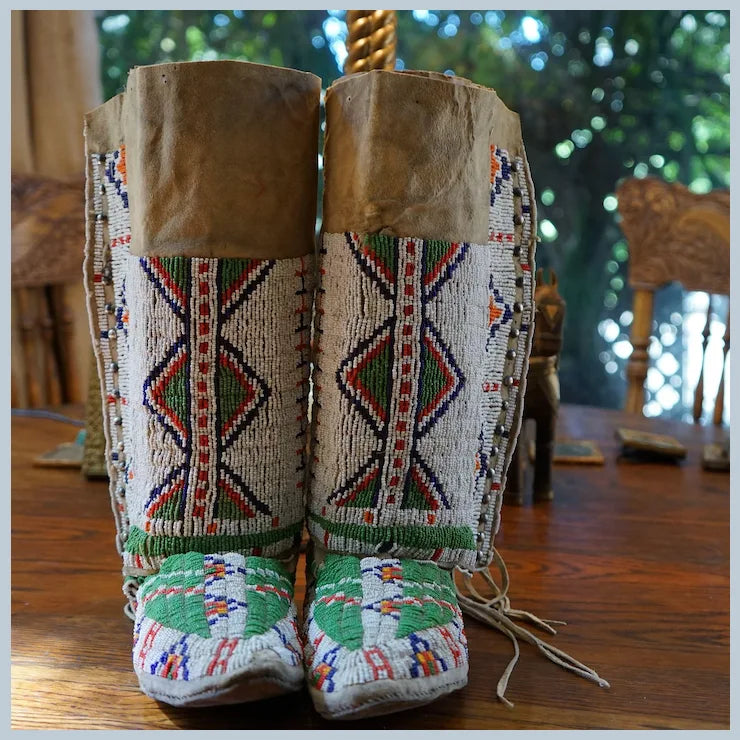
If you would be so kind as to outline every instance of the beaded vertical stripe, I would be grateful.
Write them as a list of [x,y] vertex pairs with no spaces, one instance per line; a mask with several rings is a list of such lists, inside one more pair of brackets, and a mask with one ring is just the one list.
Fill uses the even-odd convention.
[[386,553],[405,558],[430,559],[446,566],[478,567],[487,560],[496,526],[505,472],[520,416],[519,393],[526,367],[532,312],[532,218],[522,158],[511,161],[507,152],[492,146],[489,242],[485,245],[348,233],[324,235],[316,313],[314,430],[312,441],[312,485],[309,530],[328,550],[365,554]]

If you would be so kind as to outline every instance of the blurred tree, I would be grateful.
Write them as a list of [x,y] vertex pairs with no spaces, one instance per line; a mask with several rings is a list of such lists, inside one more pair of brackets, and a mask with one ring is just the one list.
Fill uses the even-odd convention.
[[[654,175],[686,183],[695,193],[729,185],[729,13],[725,11],[631,10],[547,11],[486,11],[418,10],[399,12],[397,68],[429,69],[457,74],[494,88],[507,105],[520,115],[537,194],[541,240],[537,264],[556,269],[568,308],[561,378],[564,401],[621,407],[631,302],[626,273],[627,248],[618,225],[614,190],[621,177]],[[344,11],[192,11],[100,11],[98,18],[103,57],[103,82],[107,98],[122,90],[130,66],[168,61],[232,58],[309,70],[320,76],[326,88],[339,74],[346,54]],[[658,299],[656,322],[674,322],[680,332],[681,291],[674,288]],[[663,348],[681,362],[680,341]]]

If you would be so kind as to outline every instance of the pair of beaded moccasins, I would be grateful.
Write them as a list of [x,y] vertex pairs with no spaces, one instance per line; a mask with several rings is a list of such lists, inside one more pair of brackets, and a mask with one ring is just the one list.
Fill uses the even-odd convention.
[[[532,324],[533,195],[517,117],[487,88],[432,73],[368,72],[341,79],[326,94],[323,220],[319,249],[314,247],[320,81],[307,73],[239,62],[221,61],[139,67],[130,74],[126,91],[86,116],[88,237],[85,266],[91,322],[101,384],[112,499],[130,614],[134,619],[133,666],[144,693],[173,705],[203,705],[249,701],[301,689],[306,681],[318,712],[333,719],[386,713],[428,702],[467,683],[468,651],[452,570],[486,568],[493,554],[506,469],[518,432]],[[294,596],[295,571],[304,524],[310,533],[303,617],[299,622]]]

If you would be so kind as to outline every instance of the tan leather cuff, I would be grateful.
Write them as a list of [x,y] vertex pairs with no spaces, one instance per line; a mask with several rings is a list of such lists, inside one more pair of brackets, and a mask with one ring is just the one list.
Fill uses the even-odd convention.
[[143,256],[285,258],[301,256],[313,252],[316,208],[320,79],[310,73],[232,60],[164,64],[133,68],[129,76],[126,91],[86,115],[86,134],[89,152],[109,151],[125,143],[132,234],[131,253]]
[[488,243],[491,144],[507,149],[511,157],[523,154],[519,117],[505,106],[494,91],[464,79],[431,72],[395,72],[379,70],[351,75],[335,82],[326,94],[327,126],[324,161],[325,190],[323,212],[323,230],[331,233],[350,231]]

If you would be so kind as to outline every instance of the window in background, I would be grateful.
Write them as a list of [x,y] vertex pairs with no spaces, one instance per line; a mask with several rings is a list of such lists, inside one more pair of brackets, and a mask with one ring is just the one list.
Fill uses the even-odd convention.
[[[653,176],[684,183],[696,193],[729,186],[729,12],[708,10],[592,10],[586,11],[416,10],[398,12],[398,69],[429,69],[463,76],[496,89],[506,104],[520,114],[528,155],[538,195],[539,231],[538,265],[555,268],[567,307],[564,351],[560,362],[563,401],[621,408],[624,401],[626,359],[629,354],[631,293],[627,285],[628,250],[617,221],[615,189],[620,178]],[[346,56],[344,10],[273,11],[153,11],[103,11],[98,16],[106,98],[122,91],[130,66],[167,61],[232,58],[314,71],[328,85],[340,74]],[[645,412],[650,414],[689,419],[701,357],[701,338],[707,298],[669,286],[656,294],[654,336]],[[707,404],[713,403],[727,302],[717,305],[706,378]],[[725,399],[729,421],[729,387]]]

